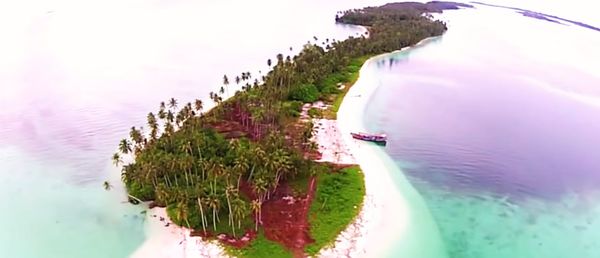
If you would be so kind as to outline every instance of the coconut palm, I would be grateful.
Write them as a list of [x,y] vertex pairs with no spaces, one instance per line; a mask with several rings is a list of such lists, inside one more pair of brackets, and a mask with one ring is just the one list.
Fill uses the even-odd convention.
[[[229,80],[227,76],[227,75],[224,75],[223,78],[223,84],[227,89],[227,93],[228,91]],[[228,94],[229,96],[229,93]]]
[[255,231],[258,231],[258,226],[259,222],[262,224],[261,210],[262,206],[262,202],[258,199],[254,199],[251,203],[251,208],[255,215]]
[[232,229],[233,236],[235,237],[236,235],[235,227],[234,214],[232,210],[231,199],[235,197],[237,194],[237,189],[233,187],[235,186],[229,184],[229,182],[228,181],[226,187],[225,191],[225,195],[227,203],[228,209],[228,217],[229,221],[228,222]]
[[119,144],[119,151],[124,154],[128,154],[129,153],[132,151],[131,145],[127,139],[122,139]]
[[156,141],[158,137],[158,124],[155,116],[151,111],[147,116],[147,121],[148,125],[151,130],[150,134],[150,138],[152,142]]
[[175,98],[171,98],[169,101],[169,103],[168,103],[170,108],[173,110],[175,110],[177,107],[178,103],[176,99]]
[[201,113],[203,109],[203,104],[202,100],[198,99],[196,99],[194,103],[194,107],[197,113],[197,114],[201,115]]
[[112,188],[114,187],[107,181],[104,181],[103,184],[103,188],[107,191],[111,189]]
[[123,161],[120,156],[119,153],[114,153],[112,157],[113,164],[118,167],[120,165],[124,162]]
[[212,211],[213,229],[216,233],[216,228],[218,216],[218,212],[221,204],[219,198],[215,193],[210,193],[212,194],[209,194],[207,200],[208,206]]
[[184,195],[179,201],[176,206],[176,212],[177,220],[181,222],[185,222],[188,228],[191,228],[188,219],[189,211],[187,203],[187,199]]
[[241,229],[241,223],[245,218],[248,212],[248,210],[246,202],[238,196],[235,196],[231,203],[234,216],[235,220],[238,224],[238,228]]
[[157,115],[159,119],[164,120],[166,117],[166,113],[164,109],[165,108],[161,108],[158,112]]
[[202,228],[205,235],[208,232],[206,231],[207,221],[206,216],[204,212],[204,208],[203,208],[205,204],[204,205],[205,201],[200,197],[197,197],[197,201],[199,209],[201,216],[201,220]]

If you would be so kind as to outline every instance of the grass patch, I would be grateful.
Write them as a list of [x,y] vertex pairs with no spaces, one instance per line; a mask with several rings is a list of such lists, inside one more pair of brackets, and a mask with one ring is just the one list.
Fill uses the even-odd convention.
[[365,195],[364,175],[358,166],[343,169],[336,173],[322,173],[318,175],[317,191],[314,199],[311,205],[309,216],[311,236],[316,242],[306,247],[307,253],[311,255],[318,253],[320,249],[334,242],[336,238],[354,219],[358,214]]
[[266,257],[273,258],[284,258],[293,257],[291,253],[278,243],[271,241],[266,238],[261,230],[257,236],[247,247],[239,249],[227,246],[225,246],[225,249],[228,254],[236,257],[245,258],[262,258]]

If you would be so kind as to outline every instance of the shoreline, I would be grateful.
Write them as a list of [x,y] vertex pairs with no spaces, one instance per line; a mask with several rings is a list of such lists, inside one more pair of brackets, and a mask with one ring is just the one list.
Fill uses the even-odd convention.
[[214,257],[229,257],[221,245],[215,240],[206,240],[200,237],[190,236],[191,230],[176,225],[170,220],[166,212],[166,208],[155,207],[151,209],[147,209],[146,218],[145,231],[147,238],[137,250],[128,257],[135,258],[177,258]]
[[[359,214],[355,220],[337,237],[332,247],[322,249],[319,253],[318,257],[336,257],[341,255],[352,257],[387,257],[391,256],[437,258],[447,256],[439,231],[423,200],[386,153],[378,146],[365,142],[356,141],[350,136],[350,132],[365,131],[363,122],[364,111],[379,86],[370,84],[375,76],[369,65],[373,62],[406,51],[410,51],[438,38],[432,37],[423,40],[413,46],[399,50],[371,57],[361,67],[358,80],[350,88],[344,97],[337,115],[337,125],[339,129],[339,136],[364,173],[366,192],[365,198]],[[401,175],[402,179],[399,186],[392,177],[393,173]]]

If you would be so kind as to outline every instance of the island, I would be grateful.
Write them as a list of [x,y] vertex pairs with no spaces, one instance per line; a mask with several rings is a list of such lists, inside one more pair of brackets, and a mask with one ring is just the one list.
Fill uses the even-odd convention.
[[[371,57],[414,45],[427,38],[442,35],[447,29],[443,22],[433,20],[428,13],[467,6],[456,3],[435,1],[427,3],[397,3],[340,12],[335,16],[335,22],[363,26],[367,29],[364,34],[341,41],[315,38],[295,56],[276,55],[274,60],[266,60],[271,70],[265,74],[252,74],[246,71],[235,77],[223,76],[223,85],[218,91],[210,93],[211,104],[198,99],[184,104],[173,98],[159,104],[158,110],[147,114],[147,129],[137,126],[131,128],[129,138],[121,140],[112,158],[116,166],[122,166],[121,177],[132,203],[148,202],[151,209],[148,213],[151,219],[159,220],[167,227],[176,227],[186,231],[181,231],[202,242],[218,241],[224,253],[208,255],[246,257],[295,257],[318,256],[324,247],[332,247],[341,232],[354,222],[364,206],[365,188],[364,175],[341,140],[340,133],[333,121],[346,93],[358,77],[361,66]],[[229,94],[233,82],[242,88]],[[125,159],[133,161],[127,164],[122,164]]]

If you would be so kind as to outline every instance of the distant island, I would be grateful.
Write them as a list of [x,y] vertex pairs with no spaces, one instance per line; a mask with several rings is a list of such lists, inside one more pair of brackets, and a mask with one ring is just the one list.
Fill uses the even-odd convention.
[[[433,1],[428,3],[394,3],[381,6],[339,12],[334,19],[339,23],[364,26],[369,30],[363,35],[341,41],[315,38],[294,56],[280,54],[266,62],[272,70],[265,74],[253,74],[245,72],[233,77],[223,76],[223,86],[216,92],[210,92],[210,99],[215,108],[204,110],[209,104],[199,99],[183,104],[173,98],[159,104],[158,111],[147,113],[147,130],[132,126],[128,139],[121,140],[118,146],[119,152],[113,155],[113,162],[119,167],[125,155],[133,156],[133,163],[122,165],[122,178],[132,202],[150,202],[151,207],[165,207],[169,218],[173,223],[192,230],[192,235],[220,241],[229,255],[244,257],[300,257],[316,255],[324,247],[332,244],[336,238],[355,218],[360,211],[365,193],[363,176],[358,166],[329,157],[333,162],[324,162],[322,148],[331,148],[334,156],[341,154],[338,146],[324,146],[314,139],[316,117],[335,119],[337,110],[350,86],[357,80],[360,67],[370,57],[411,46],[426,38],[442,35],[447,29],[443,22],[433,20],[423,14],[470,6],[458,3]],[[242,87],[228,98],[233,83]]]

